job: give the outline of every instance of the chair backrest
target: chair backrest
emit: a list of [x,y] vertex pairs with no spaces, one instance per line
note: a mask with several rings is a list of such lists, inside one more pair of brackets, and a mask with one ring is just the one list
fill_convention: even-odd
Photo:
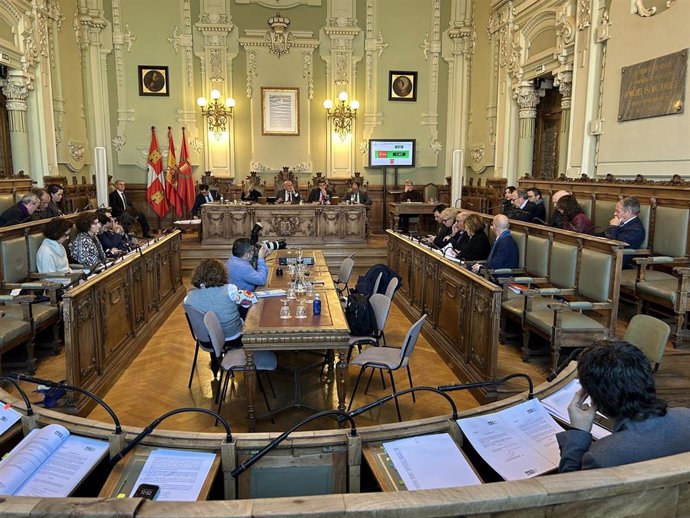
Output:
[[411,326],[406,335],[405,339],[401,348],[401,366],[404,361],[410,357],[413,351],[417,341],[423,324],[427,316],[425,313],[420,319]]
[[391,303],[391,299],[384,294],[374,293],[369,297],[369,302],[374,312],[376,318],[377,328],[381,333],[384,330]]
[[208,345],[212,342],[204,322],[204,313],[197,309],[187,304],[183,304],[184,311],[189,324],[192,335],[202,348],[208,351]]
[[209,311],[204,315],[203,320],[211,342],[213,346],[214,352],[217,358],[220,358],[222,349],[225,343],[224,333],[220,322],[215,312]]
[[653,363],[660,363],[670,332],[670,328],[668,324],[654,317],[647,315],[638,314],[632,318],[625,332],[623,339],[641,349]]
[[392,302],[392,299],[396,291],[399,281],[397,277],[393,277],[389,282],[385,292],[385,296],[387,296]]
[[377,276],[372,292],[372,294],[376,294],[378,293],[379,285],[383,275],[383,272],[380,272]]
[[341,264],[338,276],[338,280],[339,282],[347,284],[350,278],[354,265],[354,261],[351,257],[347,257]]
[[438,188],[435,184],[429,183],[424,187],[424,191],[423,193],[424,197],[424,201],[428,201],[431,199],[437,201],[439,193]]

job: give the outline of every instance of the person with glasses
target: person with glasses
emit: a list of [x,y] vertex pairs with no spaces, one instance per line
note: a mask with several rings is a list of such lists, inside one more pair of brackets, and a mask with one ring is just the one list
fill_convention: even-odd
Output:
[[101,227],[101,223],[96,215],[87,213],[80,216],[76,222],[76,226],[78,233],[74,239],[68,246],[71,256],[80,264],[89,267],[93,267],[106,262],[106,254],[97,236]]
[[440,248],[443,246],[443,239],[452,232],[451,227],[446,225],[442,217],[442,213],[448,207],[444,204],[439,204],[434,207],[433,213],[434,219],[437,224],[437,233],[434,235],[431,234],[422,240],[426,244],[433,244],[433,246]]
[[42,242],[36,254],[36,262],[38,273],[44,274],[51,273],[67,273],[72,271],[70,267],[68,258],[64,243],[69,239],[72,226],[71,222],[61,217],[57,217],[50,220],[45,226],[43,232],[45,237]]
[[0,215],[0,227],[2,227],[19,224],[29,220],[34,213],[38,208],[40,204],[39,198],[34,193],[28,193],[23,195],[19,202],[9,208]]
[[540,189],[534,187],[527,190],[528,200],[535,205],[532,207],[532,213],[533,217],[532,222],[542,224],[546,224],[546,211],[542,196]]

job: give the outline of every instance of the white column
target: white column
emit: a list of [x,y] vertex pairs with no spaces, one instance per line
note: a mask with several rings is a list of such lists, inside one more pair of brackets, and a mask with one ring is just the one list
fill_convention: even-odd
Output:
[[562,72],[557,75],[555,84],[557,84],[562,97],[561,100],[561,115],[558,144],[558,175],[567,175],[568,169],[569,143],[571,104],[572,80],[572,72]]
[[27,100],[29,93],[33,88],[33,84],[30,79],[19,72],[15,74],[11,71],[2,88],[7,100],[6,106],[8,114],[13,167],[15,173],[22,171],[30,175],[30,158],[29,137],[27,119]]
[[518,141],[517,178],[520,178],[526,174],[532,174],[536,112],[536,107],[541,100],[531,81],[521,81],[515,90],[515,98],[519,107],[519,137]]

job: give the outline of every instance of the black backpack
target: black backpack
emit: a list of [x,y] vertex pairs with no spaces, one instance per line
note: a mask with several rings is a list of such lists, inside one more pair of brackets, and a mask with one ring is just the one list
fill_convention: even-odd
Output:
[[371,336],[378,332],[374,310],[369,302],[369,297],[358,293],[353,293],[348,296],[345,311],[346,318],[350,329],[350,333],[355,336]]
[[376,279],[380,273],[383,273],[379,286],[378,293],[385,293],[387,287],[392,278],[397,278],[399,282],[396,291],[400,288],[403,279],[393,270],[385,264],[376,264],[369,269],[364,276],[359,276],[355,289],[357,293],[368,295],[373,294],[373,290]]

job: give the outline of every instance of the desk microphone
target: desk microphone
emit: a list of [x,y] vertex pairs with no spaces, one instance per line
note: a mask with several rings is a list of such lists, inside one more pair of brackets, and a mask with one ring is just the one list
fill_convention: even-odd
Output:
[[356,437],[357,435],[355,421],[351,415],[341,410],[334,409],[323,411],[312,415],[302,420],[272,441],[258,452],[241,464],[231,472],[231,476],[236,478],[251,467],[255,463],[285,440],[294,431],[311,421],[325,416],[336,415],[340,416],[338,422],[348,420],[351,426],[350,435]]
[[27,417],[33,415],[33,409],[27,394],[19,384],[17,380],[12,377],[8,376],[0,376],[0,380],[9,382],[13,385],[20,394],[25,405],[27,413]]
[[438,390],[442,392],[447,392],[459,390],[465,390],[475,388],[480,388],[500,385],[505,383],[511,379],[519,377],[526,379],[528,384],[528,399],[533,399],[533,383],[531,378],[527,374],[521,373],[515,373],[499,379],[473,383],[448,385],[439,386]]
[[214,417],[221,422],[225,429],[226,433],[226,440],[228,443],[232,442],[232,437],[230,427],[227,421],[220,415],[216,412],[205,408],[187,407],[170,411],[157,418],[146,427],[131,441],[117,453],[108,459],[113,466],[126,455],[130,451],[145,438],[152,433],[155,428],[164,420],[176,414],[187,412],[199,412],[208,414]]

